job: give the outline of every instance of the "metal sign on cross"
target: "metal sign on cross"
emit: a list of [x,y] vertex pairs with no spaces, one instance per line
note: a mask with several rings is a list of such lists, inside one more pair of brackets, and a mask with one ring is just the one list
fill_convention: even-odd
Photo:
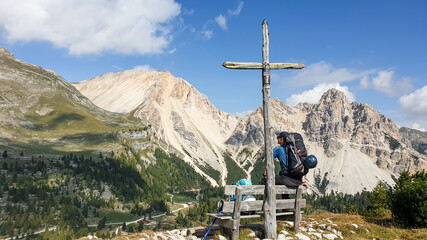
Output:
[[263,61],[262,63],[242,62],[224,62],[223,66],[230,69],[262,69],[262,81],[263,85],[262,89],[263,97],[263,107],[264,129],[264,133],[266,161],[265,169],[267,174],[266,193],[266,200],[264,204],[265,222],[265,237],[268,239],[276,239],[276,198],[274,168],[272,152],[272,140],[270,136],[271,131],[270,120],[270,70],[283,69],[301,69],[306,66],[302,64],[292,63],[269,63],[269,37],[267,21],[265,19],[262,24],[263,38],[263,42],[262,51]]

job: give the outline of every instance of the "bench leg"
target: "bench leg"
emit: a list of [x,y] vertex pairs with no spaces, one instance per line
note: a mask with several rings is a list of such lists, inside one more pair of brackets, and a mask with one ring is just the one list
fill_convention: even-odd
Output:
[[239,238],[239,231],[240,227],[239,225],[241,224],[237,223],[235,229],[232,230],[232,240],[238,240]]
[[298,233],[301,220],[301,205],[302,197],[303,185],[299,186],[297,190],[297,194],[295,204],[294,221],[294,230],[297,234]]

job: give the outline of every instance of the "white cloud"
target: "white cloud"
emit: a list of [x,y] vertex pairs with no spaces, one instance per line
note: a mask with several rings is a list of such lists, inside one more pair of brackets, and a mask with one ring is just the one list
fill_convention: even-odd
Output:
[[338,83],[323,83],[318,85],[312,89],[305,91],[300,94],[295,94],[290,97],[286,99],[286,103],[291,106],[295,106],[299,103],[307,102],[305,103],[317,103],[320,99],[323,94],[324,93],[328,90],[332,88],[334,88],[340,91],[341,91],[346,95],[350,102],[351,102],[355,101],[355,97],[353,93],[350,92],[347,86],[342,86]]
[[221,14],[215,18],[216,23],[224,30],[227,30],[227,19]]
[[203,29],[201,32],[204,39],[207,40],[211,39],[213,35],[213,31],[207,27],[210,25],[216,22],[221,29],[226,30],[228,29],[227,22],[227,17],[235,16],[239,15],[243,7],[244,4],[241,0],[238,5],[236,10],[227,10],[227,12],[226,16],[222,14],[220,14],[213,20],[209,20],[204,24]]
[[211,39],[213,34],[213,31],[211,30],[206,30],[202,31],[203,38],[207,40]]
[[239,15],[242,9],[244,4],[243,1],[240,1],[238,6],[236,10],[229,10],[227,11],[228,15],[232,16],[236,16]]
[[238,117],[244,117],[251,114],[253,111],[254,110],[249,110],[241,112],[236,112],[235,116],[236,115]]
[[140,70],[149,72],[152,71],[156,71],[156,70],[148,65],[138,65],[140,66],[136,66],[132,69],[135,70]]
[[116,65],[113,65],[111,66],[122,71],[126,70]]
[[401,109],[406,115],[408,118],[413,119],[419,119],[423,120],[427,122],[427,85],[425,85],[425,86],[407,95],[400,97],[399,102]]
[[400,81],[396,79],[394,71],[379,71],[377,76],[373,77],[371,82],[367,76],[361,79],[360,86],[363,88],[372,88],[378,91],[383,92],[391,96],[400,96],[409,92],[412,90],[412,85],[411,81],[413,81],[408,77],[402,78]]
[[172,54],[176,52],[176,48],[174,48],[170,50],[167,52],[170,54]]
[[424,128],[419,124],[415,122],[415,123],[412,124],[411,128],[414,129],[424,132],[427,130]]
[[114,52],[124,54],[145,54],[162,53],[168,46],[172,39],[171,32],[171,21],[180,14],[181,5],[172,0],[96,0],[92,1],[78,0],[61,1],[53,0],[1,0],[0,5],[0,29],[10,42],[48,41],[54,44],[54,46],[68,49],[69,53],[73,55],[86,54],[98,54],[104,52]]
[[283,86],[289,86],[290,83],[294,86],[306,86],[315,85],[321,83],[337,83],[351,81],[369,76],[370,74],[375,73],[375,70],[370,70],[360,71],[352,70],[344,68],[335,69],[331,64],[321,61],[322,62],[315,63],[308,66],[304,69],[297,72],[293,77],[285,79],[282,83]]

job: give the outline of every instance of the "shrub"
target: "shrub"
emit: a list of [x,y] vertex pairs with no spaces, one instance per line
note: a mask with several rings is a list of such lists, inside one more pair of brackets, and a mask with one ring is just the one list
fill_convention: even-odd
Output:
[[405,171],[401,174],[390,197],[391,209],[394,218],[406,227],[427,227],[427,174],[424,170],[411,175],[411,174]]
[[368,201],[367,205],[366,210],[364,213],[365,216],[372,218],[380,219],[383,218],[389,218],[391,217],[391,213],[389,203],[389,195],[390,191],[389,186],[381,182],[379,182],[373,190],[372,193],[371,197]]

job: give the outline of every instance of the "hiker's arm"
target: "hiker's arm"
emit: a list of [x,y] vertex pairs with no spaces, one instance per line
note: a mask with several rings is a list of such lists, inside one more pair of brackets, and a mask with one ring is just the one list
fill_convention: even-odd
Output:
[[[277,146],[276,148],[273,149],[273,161],[277,158],[279,154],[279,150]],[[267,171],[265,166],[264,168],[264,172],[263,174],[264,178],[267,178]]]

